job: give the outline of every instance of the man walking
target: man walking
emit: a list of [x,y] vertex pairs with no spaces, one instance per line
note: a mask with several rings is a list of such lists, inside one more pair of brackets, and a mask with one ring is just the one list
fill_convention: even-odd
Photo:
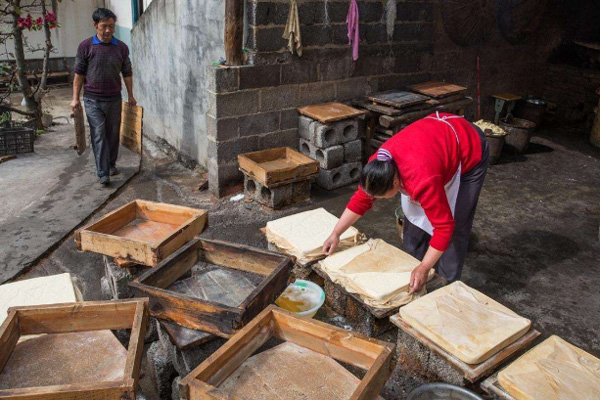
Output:
[[119,138],[121,119],[121,80],[120,75],[122,74],[128,94],[128,103],[136,106],[136,101],[133,95],[132,68],[127,45],[117,39],[113,36],[117,17],[112,11],[104,8],[98,8],[92,15],[96,34],[80,43],[77,53],[74,70],[73,97],[71,104],[72,110],[82,106],[79,99],[82,85],[84,89],[83,99],[90,129],[91,143],[95,158],[97,174],[102,185],[109,185],[110,177],[119,173],[116,164],[119,148]]

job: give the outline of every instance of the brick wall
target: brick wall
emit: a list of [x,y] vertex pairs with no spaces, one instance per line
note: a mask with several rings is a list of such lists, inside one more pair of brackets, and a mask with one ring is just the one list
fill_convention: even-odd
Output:
[[[464,48],[453,43],[444,31],[443,18],[438,0],[416,0],[398,1],[393,35],[388,37],[384,0],[359,0],[361,42],[358,61],[352,62],[352,51],[347,42],[345,21],[349,4],[348,0],[298,1],[303,50],[301,59],[285,50],[286,42],[282,37],[289,9],[289,0],[247,0],[247,33],[248,65],[229,69],[209,67],[207,74],[209,82],[207,117],[209,186],[216,195],[226,194],[228,186],[242,182],[236,160],[237,154],[277,146],[298,147],[296,107],[333,100],[345,101],[378,91],[401,88],[431,79],[443,80],[467,86],[472,97],[476,96],[476,57],[480,57],[481,79],[481,100],[483,115],[490,119],[493,115],[492,93],[509,92],[540,95],[543,87],[545,67],[549,52],[557,43],[558,35],[552,21],[544,23],[538,32],[522,45],[511,45],[501,37],[496,26],[491,26],[492,33],[489,41],[480,47]],[[474,119],[476,107],[467,110],[467,116]]]

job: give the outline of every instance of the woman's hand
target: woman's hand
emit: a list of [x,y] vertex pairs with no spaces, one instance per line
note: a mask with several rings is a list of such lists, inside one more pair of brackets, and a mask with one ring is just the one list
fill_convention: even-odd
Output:
[[410,279],[409,288],[409,295],[420,291],[427,282],[427,277],[429,272],[429,268],[427,268],[421,264],[412,271]]
[[333,254],[340,240],[340,236],[333,232],[329,237],[324,243],[323,248],[323,253],[327,255],[329,255]]

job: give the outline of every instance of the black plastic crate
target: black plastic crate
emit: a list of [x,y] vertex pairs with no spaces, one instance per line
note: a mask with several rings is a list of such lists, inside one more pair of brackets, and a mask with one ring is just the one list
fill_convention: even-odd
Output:
[[26,153],[34,151],[34,147],[35,133],[33,129],[20,126],[11,126],[7,127],[0,127],[0,155],[6,155]]

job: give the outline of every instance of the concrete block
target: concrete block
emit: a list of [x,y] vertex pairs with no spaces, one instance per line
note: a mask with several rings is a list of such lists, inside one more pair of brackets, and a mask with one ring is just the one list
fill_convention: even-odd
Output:
[[303,46],[323,46],[332,43],[333,33],[331,25],[304,25],[302,31],[302,42]]
[[[384,43],[388,41],[388,37],[386,27],[386,25],[382,23],[376,24],[370,24],[366,25],[365,33],[365,37],[368,44]],[[410,40],[409,38],[404,40]]]
[[212,91],[216,93],[231,92],[235,91],[239,89],[239,72],[240,68],[233,67],[227,68],[222,68],[210,65],[211,66],[206,67],[206,72],[208,83],[208,90]]
[[300,138],[304,139],[308,141],[312,141],[314,134],[314,120],[310,118],[303,115],[298,116],[298,133]]
[[239,128],[240,136],[248,136],[272,132],[279,130],[280,120],[279,122],[280,113],[276,111],[274,112],[262,113],[243,116],[238,118],[239,120]]
[[324,289],[326,296],[326,304],[336,312],[344,317],[349,325],[356,331],[370,337],[375,337],[380,335],[395,328],[388,318],[377,318],[360,302],[349,295],[329,279],[324,279]]
[[265,111],[280,110],[286,108],[293,108],[296,104],[296,88],[293,86],[280,86],[280,87],[260,89],[260,110]]
[[[300,60],[295,59],[293,62],[281,65],[281,85],[287,85],[314,82],[318,80],[318,64],[313,62]],[[303,29],[302,34],[303,45],[306,37],[305,32]],[[288,90],[293,90],[293,88],[288,88]]]
[[242,90],[256,88],[271,87],[278,86],[281,82],[281,65],[276,64],[273,65],[246,66],[239,68],[240,74],[240,89]]
[[323,124],[317,121],[313,121],[314,127],[313,139],[311,141],[314,145],[322,149],[349,142],[357,139],[358,135],[358,125],[356,119],[349,119],[327,124]]
[[293,149],[297,149],[298,141],[298,132],[296,128],[291,129],[283,130],[261,135],[258,139],[258,145],[257,149],[263,149],[281,147],[289,147]]
[[345,102],[351,100],[361,98],[370,93],[370,88],[366,77],[358,77],[336,82],[336,100],[341,102]]
[[382,2],[366,2],[360,1],[362,2],[358,2],[359,8],[359,14],[360,22],[373,22],[380,21],[383,15],[384,15]]
[[228,339],[216,338],[212,340],[192,349],[184,350],[176,349],[175,356],[173,360],[173,366],[180,376],[186,376],[202,362],[222,346]]
[[299,148],[302,153],[320,162],[320,167],[326,169],[331,169],[339,167],[344,163],[344,146],[338,145],[323,149],[318,148],[308,141],[304,139],[299,139]]
[[159,342],[154,342],[150,347],[147,354],[150,372],[153,380],[156,386],[156,391],[160,399],[167,399],[171,397],[172,387],[172,382],[177,375],[175,370],[167,355]]
[[289,205],[309,200],[310,198],[311,181],[307,180],[288,184],[272,188],[268,188],[250,177],[245,176],[244,183],[244,190],[246,197],[250,198],[258,203],[274,209],[278,209]]
[[280,130],[297,129],[298,127],[298,115],[299,117],[298,111],[294,108],[287,110],[282,110],[280,116]]
[[398,329],[396,352],[396,358],[398,362],[396,366],[403,374],[409,374],[418,379],[420,378],[427,381],[438,381],[445,382],[460,386],[467,386],[469,383],[464,377],[462,373],[452,367],[448,362],[417,340],[403,331],[402,329]]
[[207,113],[217,118],[244,115],[250,114],[258,112],[258,104],[259,90],[246,90],[244,91],[238,91],[230,93],[226,93],[207,96],[208,108]]
[[206,117],[207,132],[207,136],[214,141],[225,141],[237,138],[239,137],[240,128],[239,124],[240,120],[239,118],[216,118],[211,115],[207,114]]
[[110,299],[116,300],[117,299],[127,299],[135,296],[134,290],[129,285],[130,282],[147,270],[147,267],[141,266],[136,266],[128,268],[122,268],[117,265],[112,257],[103,256],[104,270],[104,275],[110,294]]
[[327,102],[335,100],[335,84],[331,82],[319,82],[315,83],[304,84],[299,86],[296,95],[297,106],[302,106]]
[[352,163],[344,164],[340,167],[329,170],[320,169],[318,177],[316,181],[317,184],[327,190],[331,190],[346,186],[354,182],[357,182],[360,176],[362,165],[359,161],[358,163]]
[[351,142],[346,143],[343,145],[344,149],[344,162],[348,163],[361,162],[362,158],[362,140],[356,140]]
[[180,400],[180,393],[179,384],[181,380],[181,378],[182,377],[178,376],[173,380],[172,384],[171,399],[174,400]]

